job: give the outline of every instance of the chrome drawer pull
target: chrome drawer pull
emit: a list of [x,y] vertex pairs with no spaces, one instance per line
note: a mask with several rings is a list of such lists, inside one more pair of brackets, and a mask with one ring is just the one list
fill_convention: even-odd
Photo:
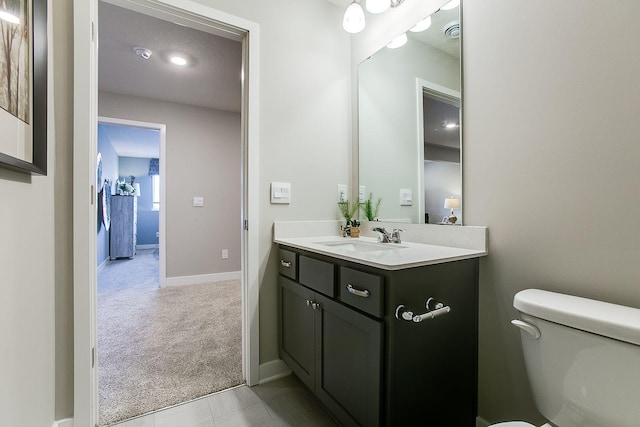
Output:
[[353,288],[352,284],[347,284],[346,288],[348,292],[352,294],[360,297],[367,298],[370,296],[370,292],[366,289],[364,290],[360,290]]
[[281,259],[280,262],[281,266],[285,267],[286,268],[291,268],[292,263],[290,262],[284,261],[286,260]]

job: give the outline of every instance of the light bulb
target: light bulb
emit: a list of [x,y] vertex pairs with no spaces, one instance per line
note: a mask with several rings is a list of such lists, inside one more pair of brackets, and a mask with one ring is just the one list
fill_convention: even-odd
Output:
[[366,10],[371,13],[376,14],[385,12],[386,10],[390,8],[390,0],[366,0]]
[[3,10],[0,10],[0,19],[13,24],[18,24],[20,23],[20,19],[16,16]]
[[361,6],[354,0],[348,7],[345,12],[343,23],[344,30],[352,34],[357,33],[361,31],[365,28],[365,17],[364,12]]
[[421,32],[426,30],[430,27],[432,22],[431,20],[431,16],[428,16],[428,17],[420,21],[412,27],[409,31],[414,32]]
[[398,48],[406,44],[408,39],[406,33],[403,33],[395,38],[388,44],[387,45],[388,48],[393,49]]
[[443,6],[440,8],[443,10],[450,10],[455,8],[459,6],[460,2],[460,0],[451,0]]
[[183,66],[187,65],[187,61],[185,58],[178,56],[172,56],[170,59],[171,62],[176,65]]

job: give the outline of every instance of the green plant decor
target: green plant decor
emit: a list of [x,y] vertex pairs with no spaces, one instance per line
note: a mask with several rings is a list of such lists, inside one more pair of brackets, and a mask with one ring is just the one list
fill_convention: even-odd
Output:
[[352,203],[348,200],[346,201],[337,203],[339,208],[340,212],[346,221],[346,225],[349,226],[352,224],[352,219],[355,214],[359,208],[359,203]]
[[363,213],[366,218],[370,221],[374,221],[378,214],[382,199],[383,198],[379,198],[374,202],[372,193],[370,193],[368,199],[364,203],[360,204]]

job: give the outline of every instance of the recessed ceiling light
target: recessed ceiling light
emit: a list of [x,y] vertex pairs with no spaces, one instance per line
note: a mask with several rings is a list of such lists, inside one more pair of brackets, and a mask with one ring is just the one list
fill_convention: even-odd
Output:
[[449,129],[453,129],[458,127],[458,123],[454,122],[450,122],[444,121],[441,126],[444,128]]
[[12,14],[5,11],[0,10],[0,19],[13,24],[18,24],[20,23],[20,19],[16,16]]
[[170,61],[174,64],[180,66],[186,66],[188,62],[185,58],[180,56],[175,55],[170,57]]

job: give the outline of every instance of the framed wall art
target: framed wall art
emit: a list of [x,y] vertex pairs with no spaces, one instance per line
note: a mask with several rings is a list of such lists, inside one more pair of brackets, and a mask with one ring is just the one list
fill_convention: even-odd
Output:
[[47,0],[0,0],[0,166],[26,173],[46,175],[47,171]]

